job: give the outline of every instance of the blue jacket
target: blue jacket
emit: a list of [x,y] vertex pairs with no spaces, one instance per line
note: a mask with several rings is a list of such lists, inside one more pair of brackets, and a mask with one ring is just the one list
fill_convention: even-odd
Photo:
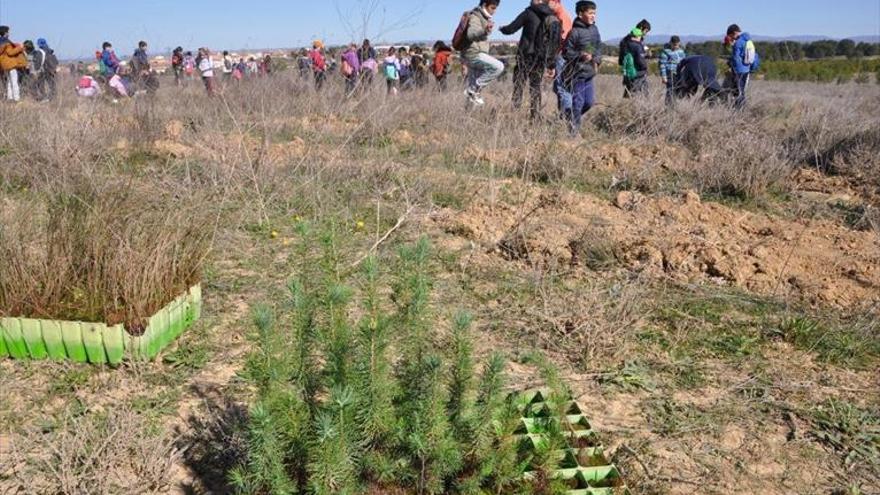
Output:
[[108,49],[103,51],[102,56],[102,62],[106,67],[109,73],[109,75],[113,75],[117,73],[119,65],[118,59],[113,51]]
[[729,64],[732,70],[737,74],[746,74],[757,71],[760,66],[760,56],[756,53],[754,62],[750,66],[744,65],[744,59],[747,45],[751,38],[749,33],[742,33],[734,44]]
[[680,48],[676,50],[672,49],[671,45],[667,44],[661,52],[659,58],[659,66],[661,78],[667,79],[671,76],[676,76],[678,64],[687,57],[684,49]]
[[679,64],[677,68],[677,72],[678,76],[675,80],[675,88],[680,96],[691,95],[695,94],[700,87],[709,88],[717,92],[722,90],[717,81],[717,67],[715,61],[712,57],[701,55],[684,58]]

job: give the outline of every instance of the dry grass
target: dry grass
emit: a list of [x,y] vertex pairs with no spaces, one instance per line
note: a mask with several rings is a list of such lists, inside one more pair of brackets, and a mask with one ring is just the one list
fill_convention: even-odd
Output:
[[116,493],[139,494],[163,493],[171,486],[173,466],[180,459],[180,453],[174,446],[174,440],[166,433],[149,429],[144,422],[144,418],[127,409],[115,409],[105,414],[94,413],[83,416],[68,415],[55,428],[17,436],[13,439],[9,461],[4,467],[10,469],[16,492],[27,493],[60,493],[69,494],[84,493],[105,494]]
[[110,324],[125,323],[129,332],[136,334],[144,328],[144,320],[200,279],[202,267],[210,247],[215,223],[214,214],[202,208],[211,198],[198,193],[194,196],[183,188],[175,192],[142,186],[133,187],[129,181],[108,179],[88,182],[83,178],[33,198],[23,199],[5,213],[0,229],[0,256],[5,261],[0,267],[0,315],[106,322]]

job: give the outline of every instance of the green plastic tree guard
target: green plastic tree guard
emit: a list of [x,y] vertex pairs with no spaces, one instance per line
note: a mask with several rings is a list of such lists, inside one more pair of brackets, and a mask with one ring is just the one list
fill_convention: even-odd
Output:
[[201,316],[202,293],[200,287],[196,285],[161,309],[148,319],[148,325],[143,336],[130,336],[122,324],[111,326],[101,323],[92,323],[14,318],[0,318],[0,358],[9,357],[16,359],[44,359],[48,357],[57,360],[69,359],[75,362],[99,364],[119,364],[126,358],[145,360],[152,360]]
[[68,357],[75,362],[84,363],[88,361],[87,354],[83,339],[81,323],[77,322],[62,322],[61,324],[63,341]]
[[33,359],[39,360],[46,359],[48,355],[45,344],[43,340],[40,322],[39,320],[25,319],[21,319],[21,332],[30,356]]
[[105,350],[108,364],[118,364],[123,361],[125,354],[125,333],[124,326],[120,324],[111,327],[107,326],[103,326],[102,337],[103,345]]
[[103,364],[107,363],[107,359],[103,343],[103,328],[107,328],[105,324],[87,323],[82,325],[83,342],[89,362],[93,364]]
[[22,334],[20,320],[15,318],[3,318],[2,323],[3,337],[5,340],[9,354],[13,359],[27,359],[29,354]]
[[40,323],[42,330],[42,335],[49,357],[54,360],[62,360],[67,358],[63,337],[61,323],[56,321],[46,320],[41,320]]

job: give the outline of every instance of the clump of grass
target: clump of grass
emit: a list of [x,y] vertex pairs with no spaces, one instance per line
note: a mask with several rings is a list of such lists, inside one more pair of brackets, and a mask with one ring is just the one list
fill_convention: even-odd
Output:
[[136,334],[144,329],[145,319],[199,281],[202,267],[209,250],[213,234],[213,220],[196,202],[203,198],[182,198],[171,192],[145,187],[134,187],[123,181],[91,181],[81,177],[64,187],[16,204],[8,215],[0,215],[0,294],[0,315],[6,316],[105,322],[109,324],[124,323],[129,332]]
[[874,411],[862,409],[849,402],[835,399],[830,399],[812,410],[812,435],[844,456],[844,461],[849,469],[859,465],[865,465],[875,468],[880,467],[880,416]]
[[852,368],[865,368],[880,360],[880,337],[877,332],[880,327],[875,315],[866,314],[861,317],[842,322],[824,322],[805,316],[790,318],[782,322],[779,328],[784,339],[799,348],[815,353],[821,361]]
[[[394,311],[388,312],[378,262],[372,258],[363,263],[360,318],[351,321],[349,307],[355,297],[340,269],[336,237],[331,233],[323,236],[322,274],[291,283],[292,331],[279,331],[273,312],[264,307],[256,310],[256,349],[247,362],[246,376],[257,387],[257,398],[250,415],[246,461],[230,475],[231,483],[242,493],[287,493],[344,494],[370,490],[432,494],[502,490],[518,481],[523,469],[517,464],[512,422],[503,420],[516,408],[503,396],[504,360],[493,355],[478,374],[469,329],[471,317],[463,313],[454,318],[451,339],[440,339],[430,305],[429,246],[426,239],[402,250],[392,285]],[[401,356],[392,361],[392,348]]]

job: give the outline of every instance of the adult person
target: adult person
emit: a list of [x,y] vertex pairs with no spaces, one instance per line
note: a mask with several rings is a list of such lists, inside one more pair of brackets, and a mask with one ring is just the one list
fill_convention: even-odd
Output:
[[596,24],[597,14],[597,5],[594,1],[582,0],[576,3],[576,18],[573,24],[573,28],[567,39],[563,53],[566,64],[564,70],[564,82],[572,95],[572,107],[567,116],[571,134],[576,135],[580,132],[582,117],[594,106],[595,98],[594,80],[602,60],[601,50],[602,42],[600,33]]
[[10,34],[11,30],[9,26],[0,26],[0,69],[2,69],[6,82],[6,99],[15,102],[19,102],[21,98],[20,77],[21,73],[27,69],[28,62],[23,45],[12,42],[10,38]]
[[750,82],[750,78],[751,74],[759,69],[760,65],[760,57],[753,42],[749,33],[745,32],[736,24],[731,24],[727,30],[727,39],[732,45],[732,49],[729,64],[735,78],[737,94],[735,102],[735,109],[741,109],[746,106],[747,92]]
[[686,58],[686,53],[681,44],[681,40],[679,36],[673,35],[664,47],[659,56],[659,68],[661,80],[666,88],[666,99],[667,103],[672,103],[674,96],[675,79],[677,76],[677,69],[680,62]]
[[562,27],[562,37],[560,49],[556,57],[556,74],[553,87],[554,91],[557,96],[557,105],[560,118],[564,118],[571,109],[572,105],[572,96],[563,80],[563,74],[565,65],[565,61],[562,55],[562,49],[564,49],[565,43],[573,27],[573,20],[571,16],[565,8],[562,0],[550,0],[548,4],[556,16],[560,20]]
[[542,78],[546,73],[551,79],[555,77],[556,57],[562,38],[562,24],[548,4],[548,0],[531,0],[529,6],[511,23],[499,29],[502,34],[511,35],[521,30],[522,34],[519,41],[514,72],[514,86],[512,98],[514,108],[519,109],[522,104],[525,83],[529,81],[530,97],[530,118],[535,121],[540,115],[542,95]]
[[717,67],[715,61],[712,57],[701,55],[696,55],[684,58],[677,66],[672,94],[679,99],[695,96],[700,88],[705,88],[701,99],[710,103],[717,103],[723,98],[724,92],[717,80]]
[[489,54],[490,46],[489,38],[495,27],[493,17],[500,4],[500,0],[480,0],[480,4],[467,15],[465,28],[462,34],[461,54],[467,68],[468,86],[466,90],[467,101],[469,106],[481,106],[485,104],[482,94],[483,89],[501,76],[504,70],[504,63]]

